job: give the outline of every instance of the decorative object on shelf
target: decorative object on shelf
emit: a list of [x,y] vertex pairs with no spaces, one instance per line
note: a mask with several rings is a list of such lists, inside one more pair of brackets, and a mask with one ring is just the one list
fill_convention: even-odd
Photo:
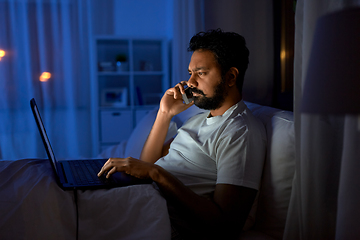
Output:
[[122,107],[126,107],[127,105],[127,88],[107,88],[109,89],[104,89],[102,90],[101,99],[101,105],[103,106]]
[[105,72],[114,71],[114,66],[113,62],[98,62],[98,71],[101,72]]
[[116,67],[117,71],[128,71],[128,69],[127,56],[124,54],[118,54],[116,57]]
[[142,94],[141,90],[139,86],[136,87],[137,102],[138,105],[142,105],[144,104],[142,96]]
[[153,71],[153,64],[149,61],[140,61],[140,71]]

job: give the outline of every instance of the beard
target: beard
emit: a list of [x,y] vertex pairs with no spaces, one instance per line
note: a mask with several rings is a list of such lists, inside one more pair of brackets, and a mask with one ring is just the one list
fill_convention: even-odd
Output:
[[225,100],[225,96],[227,95],[227,91],[226,91],[224,78],[222,78],[220,83],[215,87],[214,96],[210,97],[207,97],[202,91],[195,88],[191,88],[191,92],[200,94],[202,96],[194,96],[192,97],[195,105],[200,108],[202,109],[209,110],[214,110],[220,108]]

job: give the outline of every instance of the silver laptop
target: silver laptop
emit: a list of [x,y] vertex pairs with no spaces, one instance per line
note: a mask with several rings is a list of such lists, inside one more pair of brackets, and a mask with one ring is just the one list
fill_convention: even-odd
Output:
[[66,160],[57,161],[41,118],[40,113],[34,98],[30,100],[31,108],[40,133],[47,154],[56,177],[57,182],[61,188],[66,190],[75,189],[85,189],[108,188],[138,184],[148,184],[152,181],[137,178],[126,174],[118,172],[114,174],[108,179],[103,176],[99,178],[97,175],[101,168],[108,159],[88,159]]

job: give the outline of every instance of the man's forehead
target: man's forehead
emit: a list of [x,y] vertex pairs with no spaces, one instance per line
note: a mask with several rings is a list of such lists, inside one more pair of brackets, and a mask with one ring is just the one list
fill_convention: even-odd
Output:
[[203,70],[207,70],[210,68],[203,66],[192,68],[190,68],[190,65],[188,70],[190,71],[194,71],[194,72]]
[[217,63],[214,55],[211,51],[207,50],[198,50],[194,52],[191,58],[191,60],[189,64],[189,71],[196,71],[208,69],[213,65],[215,64],[216,65]]

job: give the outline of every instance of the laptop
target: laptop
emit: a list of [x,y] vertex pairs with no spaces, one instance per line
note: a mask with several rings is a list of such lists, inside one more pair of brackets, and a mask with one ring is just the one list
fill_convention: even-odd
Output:
[[125,173],[117,172],[112,175],[108,180],[105,176],[97,177],[97,174],[108,159],[88,159],[66,160],[57,161],[48,137],[38,108],[34,98],[30,100],[31,108],[40,133],[46,152],[53,170],[55,174],[58,185],[64,190],[79,189],[89,189],[108,188],[141,184],[150,184],[152,181],[140,179],[129,175]]

